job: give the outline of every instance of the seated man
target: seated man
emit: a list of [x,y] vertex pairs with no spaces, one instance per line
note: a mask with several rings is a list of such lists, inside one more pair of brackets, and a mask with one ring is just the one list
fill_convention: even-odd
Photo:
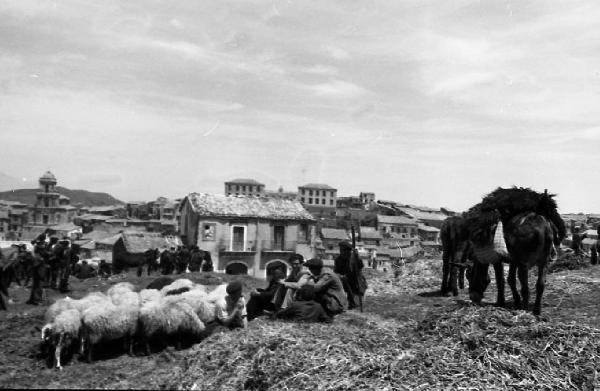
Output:
[[224,305],[217,303],[216,311],[217,319],[221,324],[231,329],[240,327],[245,329],[247,326],[247,317],[245,300],[242,294],[242,283],[239,281],[233,281],[227,285],[226,290],[227,294]]
[[327,314],[332,316],[340,313],[346,310],[348,306],[347,296],[340,279],[334,272],[328,269],[323,270],[323,261],[318,258],[314,258],[307,261],[306,265],[316,281],[314,285],[314,288],[317,300],[323,307]]
[[286,309],[279,311],[276,315],[278,318],[304,322],[332,322],[332,317],[325,312],[321,304],[317,303],[315,300],[315,290],[313,285],[303,285],[298,291],[295,299]]
[[92,266],[88,264],[87,260],[83,260],[77,271],[76,276],[77,278],[81,279],[85,279],[94,277],[97,275],[96,271]]
[[249,321],[263,314],[263,310],[274,311],[275,309],[273,300],[279,286],[279,282],[285,277],[284,273],[278,268],[272,271],[267,288],[260,288],[250,294],[251,296],[246,307],[248,318]]

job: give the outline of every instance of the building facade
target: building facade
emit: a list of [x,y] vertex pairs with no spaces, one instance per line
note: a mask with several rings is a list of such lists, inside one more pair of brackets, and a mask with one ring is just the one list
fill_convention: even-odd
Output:
[[316,217],[335,217],[335,212],[337,204],[337,189],[325,184],[311,183],[298,187],[298,199],[307,210]]
[[253,179],[235,179],[225,183],[224,194],[228,196],[235,196],[239,195],[252,196],[265,196],[265,185]]
[[48,171],[39,178],[39,190],[36,196],[36,201],[32,209],[32,218],[30,223],[33,225],[53,225],[71,222],[76,215],[76,208],[70,205],[70,201],[68,197],[63,196],[57,192],[56,187],[57,181],[55,175]]
[[289,270],[289,257],[294,253],[302,254],[306,259],[315,255],[315,219],[296,201],[259,197],[231,196],[197,193],[190,193],[182,202],[180,209],[181,234],[185,244],[196,245],[203,250],[210,252],[216,270],[230,274],[247,274],[265,279],[268,269],[274,264],[280,265],[284,270]]

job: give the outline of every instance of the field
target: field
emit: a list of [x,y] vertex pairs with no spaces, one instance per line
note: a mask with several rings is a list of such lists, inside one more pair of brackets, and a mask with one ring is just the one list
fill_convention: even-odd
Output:
[[[0,313],[1,366],[0,388],[123,388],[233,390],[244,389],[378,389],[594,389],[600,387],[596,367],[600,353],[600,265],[548,274],[542,318],[538,320],[529,313],[497,308],[485,303],[482,307],[471,306],[465,290],[456,298],[438,296],[441,260],[422,260],[406,265],[398,280],[380,271],[366,270],[370,286],[365,299],[365,312],[351,311],[338,316],[332,324],[297,324],[260,318],[250,323],[250,329],[213,334],[194,346],[178,351],[171,347],[146,357],[139,353],[133,357],[108,350],[91,365],[79,360],[77,356],[68,361],[62,371],[48,369],[39,354],[39,333],[45,308],[25,305],[29,291],[13,286],[9,292],[15,301],[8,312]],[[89,291],[105,291],[110,285],[120,281],[130,281],[142,288],[153,279],[129,274],[109,280],[73,280],[71,297],[80,297]],[[191,274],[193,280],[213,286],[234,278],[221,274]],[[266,285],[264,281],[243,277],[246,295],[253,287]],[[495,297],[493,282],[485,298],[491,303]],[[47,289],[49,303],[61,296]]]

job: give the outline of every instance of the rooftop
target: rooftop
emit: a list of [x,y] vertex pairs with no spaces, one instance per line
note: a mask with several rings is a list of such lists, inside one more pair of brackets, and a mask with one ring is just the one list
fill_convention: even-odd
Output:
[[349,240],[349,236],[345,229],[331,228],[325,228],[325,227],[321,229],[321,234],[324,239]]
[[57,181],[55,175],[49,171],[48,171],[42,175],[39,179],[40,182],[52,182],[56,183]]
[[410,207],[397,207],[397,209],[411,216],[416,219],[423,220],[435,220],[440,221],[444,220],[448,217],[440,212],[428,212],[420,210],[415,209]]
[[419,224],[418,229],[427,232],[440,232],[440,229],[436,228],[437,227],[428,226],[423,224]]
[[121,236],[125,247],[129,253],[142,253],[149,249],[175,247],[182,244],[178,238],[170,237],[165,237],[158,233],[136,232],[123,232]]
[[418,224],[416,220],[415,219],[403,216],[395,216],[377,215],[377,219],[378,223],[391,224],[417,225]]
[[225,182],[227,184],[244,184],[261,185],[265,185],[253,179],[239,178],[233,180]]
[[369,227],[361,226],[360,229],[361,239],[382,239],[382,236],[380,232],[374,228],[373,227]]
[[326,184],[312,183],[308,183],[308,184],[301,186],[299,186],[299,188],[316,189],[334,190],[338,190]]
[[298,201],[263,197],[227,196],[215,194],[199,193],[190,193],[187,197],[194,211],[202,216],[239,217],[249,217],[282,220],[307,220],[314,221],[314,217],[308,212],[304,208]]

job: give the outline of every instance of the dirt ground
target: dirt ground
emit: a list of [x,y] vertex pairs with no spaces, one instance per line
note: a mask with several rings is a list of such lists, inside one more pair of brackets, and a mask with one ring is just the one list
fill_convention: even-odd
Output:
[[[196,349],[190,348],[178,351],[171,347],[154,353],[147,357],[138,352],[133,357],[117,352],[104,352],[93,364],[88,364],[75,357],[67,361],[62,371],[47,368],[44,360],[40,355],[40,331],[46,306],[35,307],[24,304],[30,291],[13,285],[9,291],[14,303],[9,306],[9,311],[0,313],[0,342],[3,348],[0,352],[0,363],[3,369],[0,375],[0,388],[142,388],[159,389],[170,388],[182,383],[179,374],[185,374],[190,357]],[[442,308],[459,308],[470,305],[466,289],[457,297],[441,297],[436,294],[440,284],[440,260],[428,260],[428,272],[423,274],[417,269],[422,262],[416,266],[407,265],[403,275],[396,280],[388,273],[370,270],[366,273],[371,287],[365,298],[365,313],[351,311],[335,318],[334,325],[373,323],[388,324],[391,328],[411,327]],[[548,276],[543,309],[543,317],[566,323],[575,322],[596,328],[600,319],[600,266],[593,266],[585,269],[559,272]],[[155,276],[138,278],[132,273],[109,280],[90,279],[85,281],[71,280],[71,297],[80,298],[90,291],[106,291],[111,285],[121,281],[130,281],[140,288],[146,286]],[[234,277],[213,273],[199,273],[184,276],[211,287],[230,280]],[[246,295],[254,287],[265,286],[266,282],[243,276]],[[491,305],[495,297],[495,287],[493,283],[488,290],[484,305]],[[64,296],[47,289],[47,304]],[[510,303],[510,294],[507,290],[506,296]],[[254,328],[251,321],[249,333]],[[532,278],[530,284],[532,288],[534,283]]]

